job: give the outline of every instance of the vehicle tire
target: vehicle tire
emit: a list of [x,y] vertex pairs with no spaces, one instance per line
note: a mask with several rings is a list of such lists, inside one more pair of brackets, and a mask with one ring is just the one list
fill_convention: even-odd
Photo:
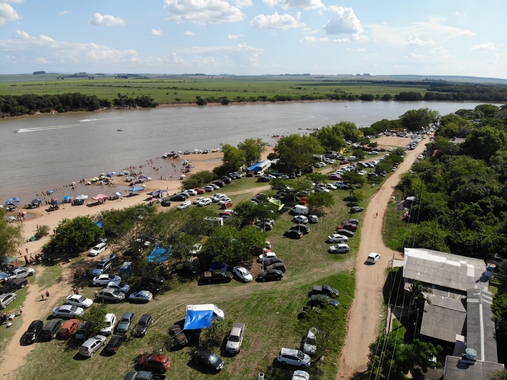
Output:
[[263,279],[262,277],[261,282],[265,282],[266,281],[264,277]]
[[282,364],[286,366],[287,364],[287,362],[285,361],[281,361]]
[[303,364],[301,364],[300,367],[302,369],[306,369],[309,367],[307,365]]
[[281,277],[279,277],[278,276],[277,281],[279,281],[283,278]]

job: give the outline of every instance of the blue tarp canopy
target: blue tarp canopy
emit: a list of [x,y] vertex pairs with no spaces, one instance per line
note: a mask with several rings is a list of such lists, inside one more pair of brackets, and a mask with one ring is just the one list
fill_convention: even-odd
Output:
[[131,189],[129,189],[129,192],[134,193],[134,192],[138,192],[144,190],[144,187],[140,186],[136,186],[138,185],[135,186]]
[[211,327],[213,320],[213,314],[214,316],[213,310],[187,310],[184,326],[184,330],[191,330],[207,328]]
[[155,247],[152,251],[148,257],[148,262],[163,262],[167,260],[171,254],[172,253],[172,249],[170,248],[166,249],[161,247]]

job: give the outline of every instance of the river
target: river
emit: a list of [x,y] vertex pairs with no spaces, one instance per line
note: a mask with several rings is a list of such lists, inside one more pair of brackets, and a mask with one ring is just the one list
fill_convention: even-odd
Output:
[[283,135],[334,124],[343,121],[350,121],[361,127],[383,119],[396,119],[409,110],[427,107],[444,115],[454,112],[459,109],[472,109],[480,103],[442,102],[334,102],[251,104],[227,106],[179,107],[133,110],[120,110],[31,116],[0,120],[0,139],[2,146],[0,153],[0,202],[4,203],[7,198],[16,196],[21,198],[21,203],[29,203],[35,194],[65,185],[83,178],[90,178],[103,172],[118,171],[128,166],[151,165],[147,160],[154,160],[165,152],[173,150],[213,149],[225,143],[234,145],[248,138],[259,138],[271,144],[277,143],[271,136],[275,134]]

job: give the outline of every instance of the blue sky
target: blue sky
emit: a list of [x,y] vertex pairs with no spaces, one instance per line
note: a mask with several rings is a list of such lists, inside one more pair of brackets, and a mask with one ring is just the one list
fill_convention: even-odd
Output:
[[178,74],[189,73],[258,75],[263,74],[345,74],[368,73],[375,75],[388,74],[453,75],[507,78],[507,0],[362,0],[341,1],[317,0],[0,0],[0,74],[29,73],[39,70],[50,72],[155,73]]

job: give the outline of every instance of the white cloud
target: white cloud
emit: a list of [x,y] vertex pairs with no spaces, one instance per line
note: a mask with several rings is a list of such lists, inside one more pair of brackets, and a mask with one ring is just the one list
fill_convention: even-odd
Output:
[[95,13],[92,20],[89,22],[93,25],[106,26],[125,25],[125,23],[121,18],[112,16],[110,15],[103,15],[99,13]]
[[43,64],[48,64],[51,63],[44,58],[36,58],[35,61],[36,63]]
[[324,7],[324,4],[319,0],[264,0],[264,3],[270,7],[279,6],[284,9],[295,8],[306,10],[316,9]]
[[57,14],[61,15],[65,15],[70,14],[70,11],[66,10],[60,12]]
[[287,14],[279,14],[276,12],[271,15],[265,15],[263,14],[255,16],[250,22],[250,25],[260,29],[274,29],[285,30],[304,27],[304,24],[299,22],[300,14],[297,14],[297,19],[291,15]]
[[153,29],[150,31],[150,35],[155,36],[161,36],[163,34],[161,30],[157,30]]
[[191,37],[195,35],[195,33],[191,31],[187,31],[183,34],[186,36],[187,36]]
[[410,45],[414,46],[418,46],[435,45],[435,42],[431,40],[427,40],[425,41],[421,39],[420,38],[418,34],[413,34],[408,37],[408,41],[407,44]]
[[409,58],[414,59],[420,59],[424,58],[424,56],[419,54],[414,53],[410,53],[409,56]]
[[225,0],[164,0],[166,10],[171,16],[169,20],[179,23],[183,23],[188,22],[198,24],[213,24],[237,22],[243,20],[245,16],[239,8],[251,5],[251,1]]
[[471,50],[497,50],[497,47],[492,43],[483,43],[481,44],[475,45],[471,47]]
[[3,2],[0,2],[0,25],[2,25],[8,22],[17,20],[21,18],[13,7],[8,4]]
[[244,37],[244,35],[242,34],[229,34],[227,38],[230,39],[238,39]]
[[300,41],[307,43],[338,43],[338,44],[351,42],[351,40],[347,38],[336,39],[332,39],[328,37],[324,37],[306,36]]
[[359,20],[355,14],[353,8],[348,8],[337,6],[332,6],[328,8],[335,14],[330,21],[323,27],[329,35],[362,33],[363,29]]
[[442,58],[444,58],[450,56],[449,52],[445,49],[441,47],[436,47],[438,48],[433,49],[430,51],[431,53],[441,57]]

